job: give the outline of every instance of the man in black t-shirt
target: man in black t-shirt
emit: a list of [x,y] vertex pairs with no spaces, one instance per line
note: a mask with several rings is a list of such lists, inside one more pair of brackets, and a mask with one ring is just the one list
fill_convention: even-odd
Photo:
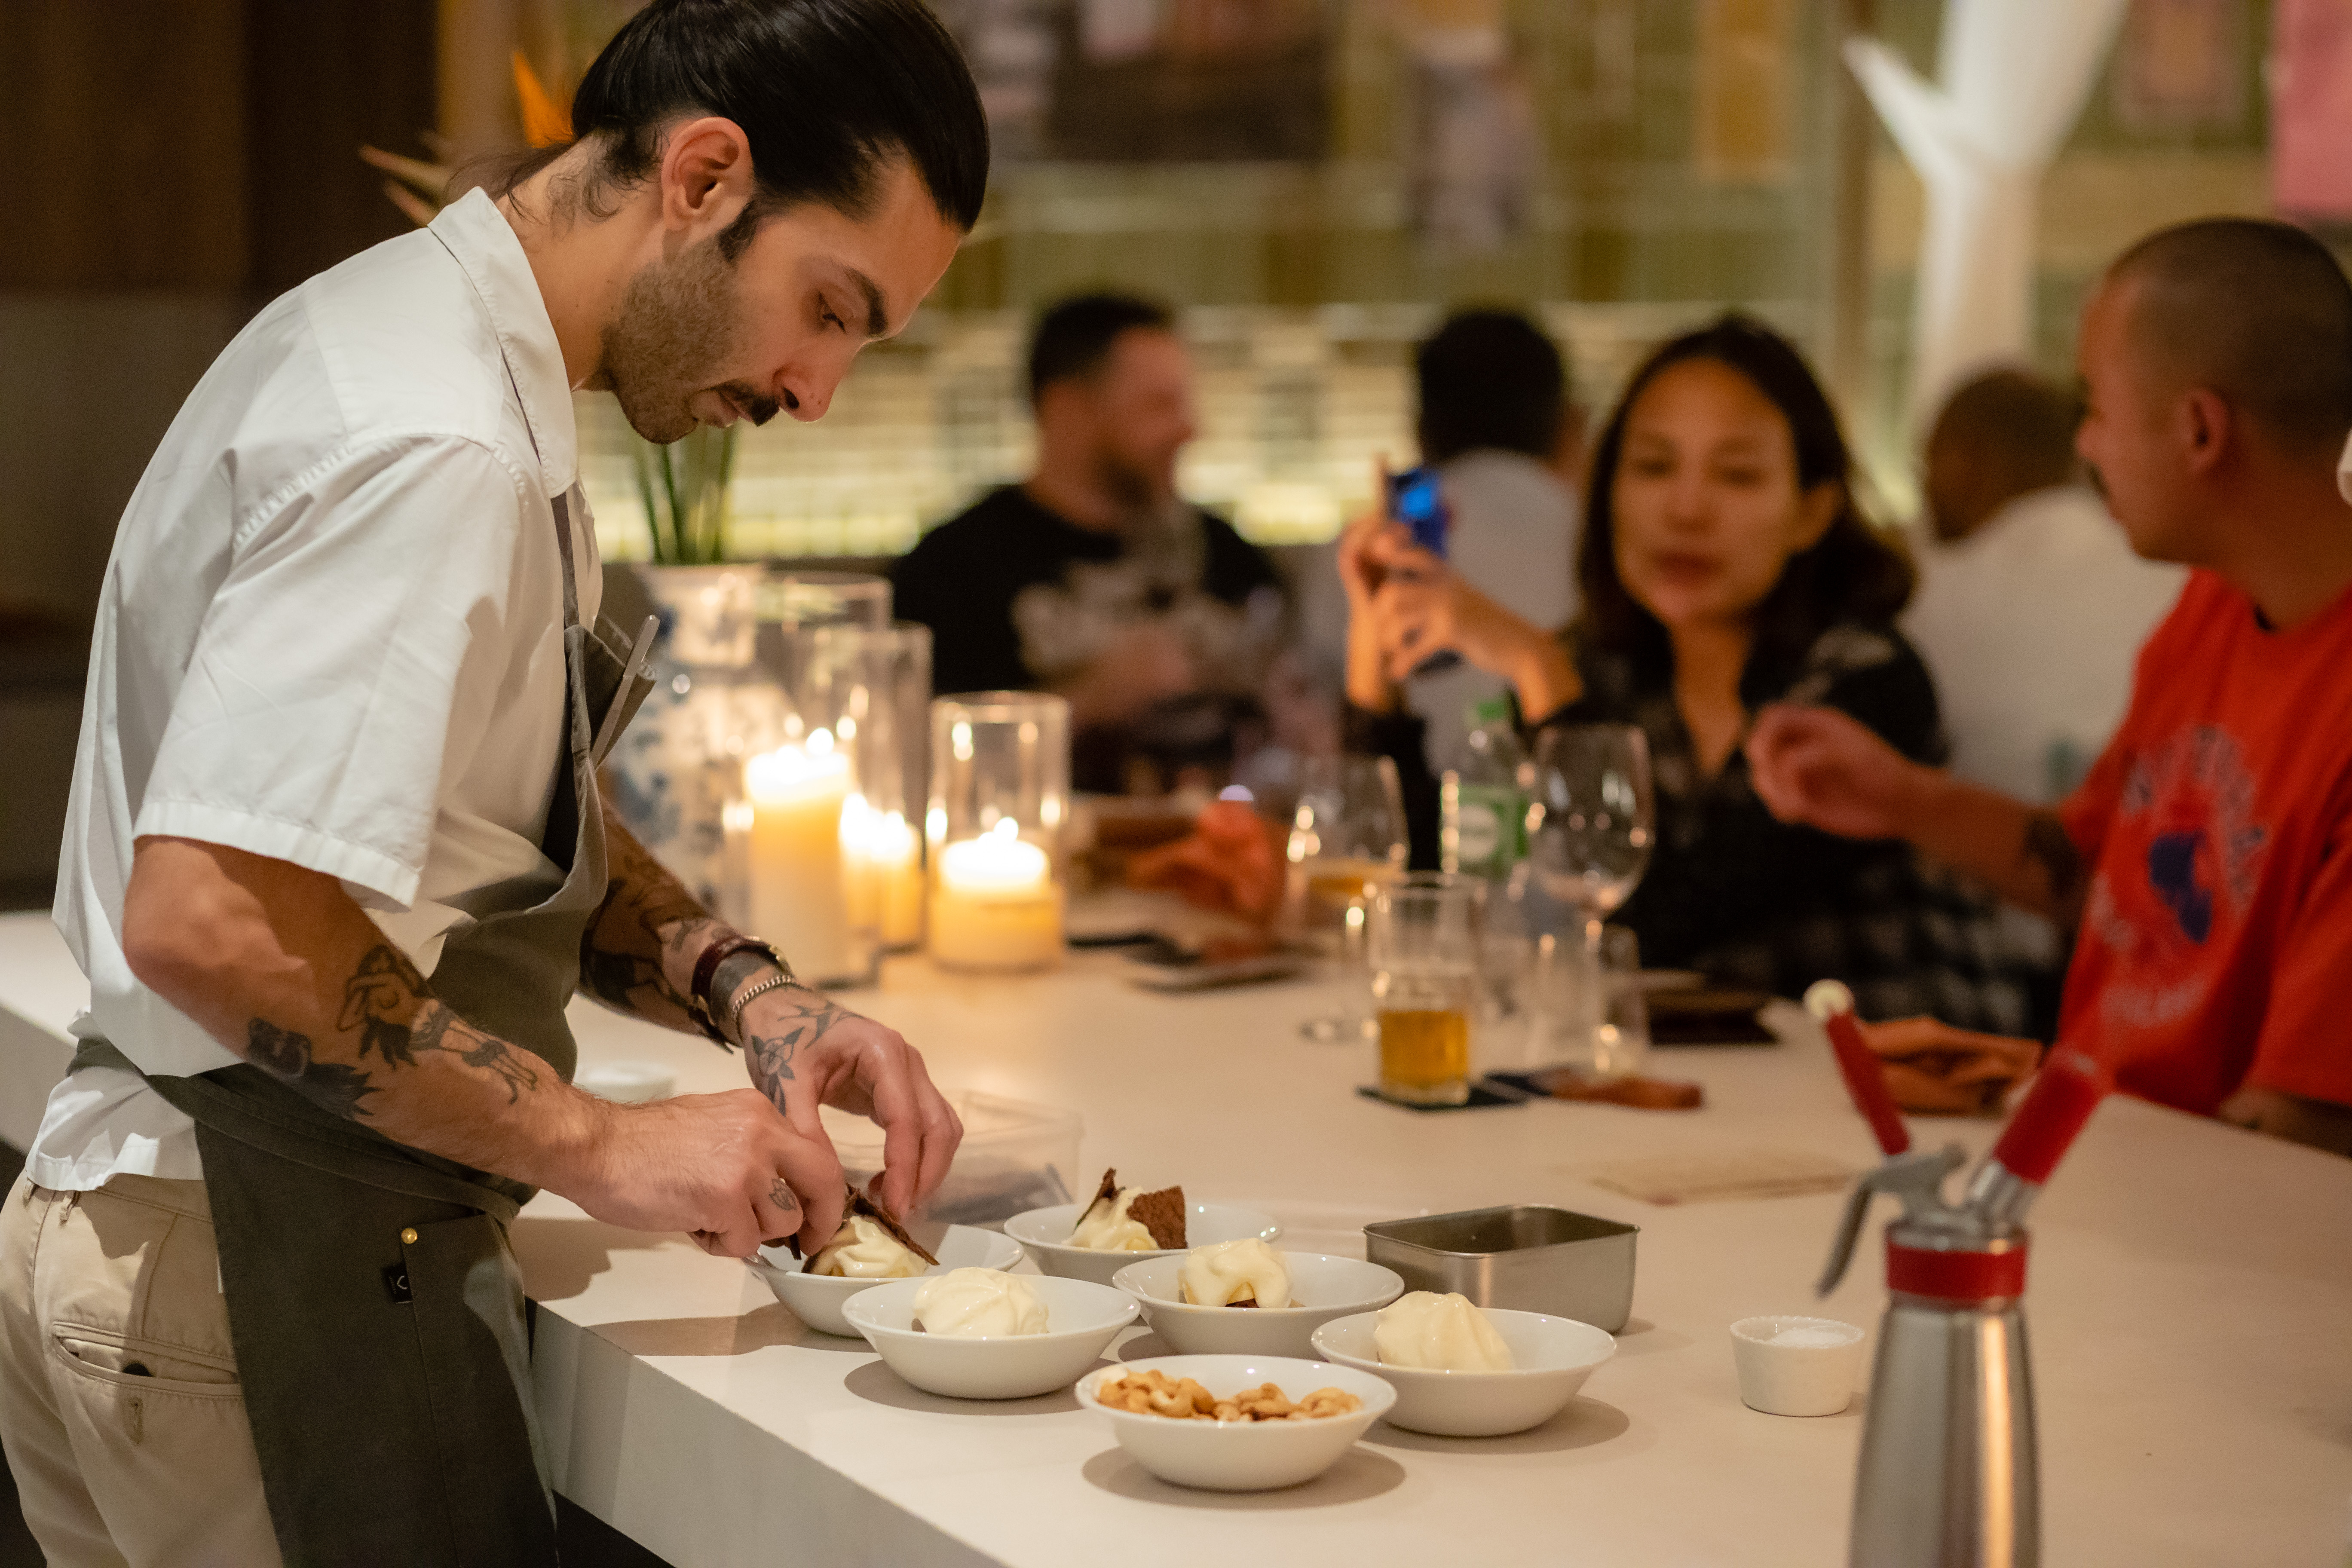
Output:
[[898,612],[933,629],[935,686],[942,692],[1005,689],[1053,689],[1072,701],[1077,787],[1116,792],[1141,784],[1164,786],[1192,765],[1214,770],[1232,757],[1236,731],[1255,719],[1255,694],[1284,634],[1285,595],[1272,563],[1222,520],[1180,500],[1174,488],[1178,456],[1195,433],[1189,359],[1164,308],[1122,296],[1087,296],[1058,304],[1041,320],[1028,362],[1038,441],[1036,472],[1024,484],[1000,489],[926,535],[893,573]]

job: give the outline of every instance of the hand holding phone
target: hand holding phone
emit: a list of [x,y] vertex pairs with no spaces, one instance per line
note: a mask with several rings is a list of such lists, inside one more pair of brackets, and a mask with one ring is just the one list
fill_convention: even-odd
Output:
[[1388,514],[1406,526],[1417,546],[1442,560],[1446,556],[1451,518],[1435,469],[1424,466],[1387,477]]

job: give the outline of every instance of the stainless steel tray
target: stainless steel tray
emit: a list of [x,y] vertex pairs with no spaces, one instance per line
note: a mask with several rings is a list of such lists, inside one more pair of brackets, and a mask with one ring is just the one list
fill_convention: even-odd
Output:
[[1631,1312],[1638,1226],[1545,1205],[1517,1205],[1383,1222],[1365,1226],[1367,1258],[1400,1273],[1409,1289],[1461,1293],[1476,1305],[1538,1312],[1586,1321],[1612,1334],[1622,1330]]

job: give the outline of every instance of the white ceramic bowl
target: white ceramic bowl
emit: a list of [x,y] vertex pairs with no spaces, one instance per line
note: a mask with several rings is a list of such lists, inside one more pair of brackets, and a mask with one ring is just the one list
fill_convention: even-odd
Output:
[[1510,1350],[1516,1366],[1505,1372],[1451,1372],[1392,1367],[1379,1363],[1374,1338],[1376,1314],[1367,1313],[1328,1321],[1312,1335],[1313,1350],[1333,1363],[1377,1374],[1395,1386],[1398,1400],[1385,1418],[1394,1426],[1446,1436],[1492,1436],[1526,1430],[1550,1419],[1572,1400],[1594,1370],[1615,1354],[1615,1339],[1597,1327],[1577,1321],[1517,1310],[1487,1308],[1486,1315]]
[[1153,1331],[1176,1353],[1312,1356],[1311,1336],[1318,1328],[1334,1319],[1371,1311],[1395,1300],[1405,1289],[1401,1276],[1385,1267],[1353,1258],[1310,1253],[1286,1253],[1282,1256],[1291,1276],[1294,1305],[1279,1309],[1195,1306],[1181,1301],[1179,1278],[1183,1255],[1172,1253],[1122,1268],[1113,1278],[1113,1284],[1137,1298]]
[[924,1333],[912,1326],[913,1298],[924,1282],[920,1278],[889,1281],[857,1293],[844,1307],[845,1317],[898,1376],[918,1389],[954,1398],[1010,1399],[1046,1394],[1066,1387],[1096,1363],[1107,1345],[1137,1317],[1137,1304],[1123,1293],[1083,1280],[1023,1276],[1046,1307],[1048,1331],[1037,1335],[962,1338]]
[[[1145,1359],[1096,1371],[1078,1381],[1077,1400],[1110,1420],[1118,1442],[1146,1470],[1163,1480],[1188,1487],[1233,1491],[1273,1489],[1309,1481],[1335,1464],[1395,1401],[1395,1390],[1382,1379],[1352,1369],[1304,1359],[1237,1355],[1181,1355]],[[1107,1408],[1094,1397],[1097,1384],[1127,1373],[1156,1370],[1172,1378],[1193,1377],[1215,1395],[1226,1395],[1271,1382],[1294,1401],[1324,1387],[1338,1387],[1363,1401],[1361,1408],[1349,1415],[1300,1421],[1231,1423],[1178,1419]]]
[[[803,1263],[781,1247],[763,1247],[750,1264],[785,1306],[810,1327],[824,1333],[854,1339],[860,1335],[843,1315],[843,1308],[852,1296],[887,1282],[878,1279],[812,1275],[803,1272]],[[941,1263],[926,1274],[941,1273],[956,1268],[977,1267],[1010,1271],[1024,1257],[1020,1245],[992,1231],[952,1225],[935,1251]]]
[[[1029,1210],[1003,1221],[1003,1232],[1017,1241],[1045,1273],[1108,1284],[1118,1270],[1139,1260],[1181,1256],[1182,1249],[1160,1249],[1139,1252],[1105,1252],[1068,1246],[1067,1239],[1087,1205],[1073,1203]],[[1195,1202],[1188,1205],[1187,1233],[1189,1247],[1254,1237],[1270,1241],[1281,1235],[1281,1226],[1263,1212],[1228,1205]]]
[[[1848,1406],[1864,1359],[1866,1335],[1860,1327],[1837,1321],[1806,1316],[1769,1315],[1742,1319],[1729,1326],[1736,1369],[1742,1402],[1759,1412],[1788,1416],[1820,1416],[1838,1414]],[[1770,1341],[1786,1330],[1800,1330],[1835,1342],[1818,1345],[1773,1344]]]

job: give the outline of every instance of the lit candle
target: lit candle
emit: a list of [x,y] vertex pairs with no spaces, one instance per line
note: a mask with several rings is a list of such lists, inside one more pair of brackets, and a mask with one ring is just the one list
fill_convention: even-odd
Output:
[[873,931],[884,947],[898,948],[915,944],[921,937],[923,892],[919,838],[901,811],[877,812],[858,795],[852,795],[842,819],[842,840],[849,880],[849,908],[852,925]]
[[1063,892],[1052,880],[1050,861],[1045,850],[1019,837],[1017,823],[1003,817],[986,834],[943,847],[938,858],[937,880],[930,900],[930,948],[935,960],[949,966],[976,969],[1034,968],[1057,963],[1063,954]]
[[743,774],[751,814],[748,850],[750,921],[752,931],[773,943],[790,960],[796,973],[812,984],[848,976],[854,970],[840,827],[849,785],[849,758],[835,751],[830,732],[817,729],[803,746],[789,744],[747,760]]

